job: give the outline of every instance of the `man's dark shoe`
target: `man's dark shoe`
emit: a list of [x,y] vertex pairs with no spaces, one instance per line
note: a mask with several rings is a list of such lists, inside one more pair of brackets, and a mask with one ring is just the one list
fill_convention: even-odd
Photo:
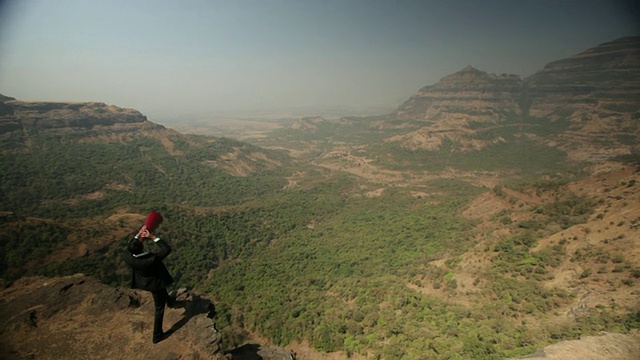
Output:
[[162,341],[168,337],[168,335],[167,333],[163,333],[159,335],[154,335],[152,340],[153,344],[154,344],[158,343]]

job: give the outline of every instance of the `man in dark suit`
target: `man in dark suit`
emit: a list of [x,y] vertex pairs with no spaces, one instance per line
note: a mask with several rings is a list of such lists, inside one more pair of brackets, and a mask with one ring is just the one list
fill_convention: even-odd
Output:
[[[129,254],[125,254],[125,261],[132,269],[131,287],[135,289],[140,289],[150,291],[153,296],[155,308],[155,313],[153,335],[153,344],[157,343],[165,339],[167,335],[163,330],[163,321],[165,305],[172,306],[173,300],[169,297],[166,287],[174,282],[174,280],[163,263],[163,259],[167,257],[172,250],[170,246],[164,241],[158,237],[152,234],[143,226],[136,236],[129,242],[128,247]],[[145,252],[143,242],[146,240],[152,240],[160,249],[157,253]]]

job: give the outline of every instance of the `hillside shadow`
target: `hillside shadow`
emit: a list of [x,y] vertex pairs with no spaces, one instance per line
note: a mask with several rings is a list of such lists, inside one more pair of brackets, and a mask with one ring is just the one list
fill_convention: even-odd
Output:
[[239,347],[229,351],[225,352],[225,355],[229,354],[233,360],[263,360],[262,356],[258,355],[258,351],[260,350],[260,345],[256,344],[246,344]]
[[189,300],[183,300],[175,301],[174,305],[170,306],[172,308],[184,308],[185,310],[182,318],[172,326],[169,330],[165,332],[167,338],[189,322],[190,319],[197,315],[206,313],[208,318],[212,318],[216,315],[215,306],[209,299],[205,299],[197,295],[191,295]]

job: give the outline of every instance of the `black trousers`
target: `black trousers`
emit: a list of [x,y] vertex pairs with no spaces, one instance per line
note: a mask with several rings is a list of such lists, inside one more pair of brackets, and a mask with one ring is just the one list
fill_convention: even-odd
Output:
[[153,296],[155,308],[154,326],[153,333],[153,339],[159,339],[163,334],[163,321],[165,306],[169,300],[169,296],[166,288],[164,288],[159,290],[151,292]]

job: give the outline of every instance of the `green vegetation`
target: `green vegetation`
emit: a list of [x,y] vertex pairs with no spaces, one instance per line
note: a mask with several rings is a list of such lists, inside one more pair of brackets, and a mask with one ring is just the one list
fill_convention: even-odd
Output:
[[450,140],[445,140],[440,148],[434,151],[418,150],[410,150],[398,147],[395,143],[386,143],[382,145],[378,145],[371,149],[370,156],[376,159],[375,163],[380,166],[396,170],[409,171],[441,171],[448,167],[469,171],[515,171],[524,175],[559,172],[564,172],[571,167],[566,161],[566,157],[564,153],[557,149],[545,146],[525,137],[511,139],[509,142],[501,142],[491,145],[480,151],[463,152],[459,150],[460,145]]
[[[256,142],[263,146],[280,146],[285,140],[290,148],[308,149],[310,143],[320,152],[331,149],[337,144],[345,143],[354,146],[364,145],[372,143],[382,142],[387,137],[403,133],[410,129],[417,129],[425,123],[418,121],[397,121],[403,125],[395,129],[382,130],[372,126],[373,122],[382,120],[378,117],[354,118],[346,118],[340,121],[332,121],[320,119],[314,119],[300,120],[302,128],[286,127],[271,132],[268,137]],[[391,119],[386,121],[394,123]]]
[[[192,151],[183,156],[171,156],[158,140],[143,136],[132,137],[127,143],[91,143],[74,141],[64,136],[49,135],[45,133],[32,136],[29,151],[0,154],[0,167],[11,170],[0,173],[1,192],[0,201],[5,211],[59,219],[101,215],[122,206],[188,202],[194,206],[215,206],[237,204],[282,187],[285,183],[281,173],[265,170],[266,165],[259,162],[252,163],[258,170],[257,175],[245,177],[233,176],[210,165],[207,161],[216,161],[220,155],[239,149],[241,158],[258,149],[249,145],[226,139],[210,142],[205,139],[193,138],[199,140]],[[101,192],[98,198],[86,199],[87,194]],[[77,203],[73,206],[60,206],[69,201]],[[280,154],[271,152],[271,157],[282,158]],[[186,147],[184,141],[177,146]]]
[[6,278],[13,279],[22,276],[21,267],[26,263],[34,261],[36,262],[50,253],[59,244],[65,241],[68,234],[69,230],[53,222],[45,221],[31,221],[29,222],[22,222],[14,226],[6,226],[3,222],[2,231],[0,231],[0,253],[3,254],[0,258],[0,273]]
[[[255,332],[279,345],[305,340],[320,351],[344,351],[348,354],[367,353],[379,359],[500,359],[527,354],[552,341],[610,329],[624,331],[639,326],[638,314],[621,315],[605,307],[593,309],[589,315],[567,323],[529,326],[530,318],[543,319],[570,301],[573,293],[541,284],[568,254],[565,240],[541,250],[536,242],[549,232],[584,222],[596,206],[590,199],[563,191],[561,176],[554,174],[551,181],[539,181],[540,175],[552,172],[568,174],[563,153],[507,131],[499,136],[510,136],[509,142],[496,144],[479,152],[461,153],[452,140],[436,152],[406,151],[391,143],[371,146],[371,140],[389,136],[371,128],[364,120],[351,123],[345,130],[330,122],[320,122],[316,133],[304,139],[290,129],[275,134],[284,138],[318,142],[320,147],[355,136],[364,153],[385,168],[422,172],[452,167],[464,170],[503,170],[520,175],[521,190],[556,195],[553,201],[529,210],[524,221],[511,210],[495,215],[495,222],[510,228],[510,236],[493,240],[487,250],[489,267],[474,275],[480,302],[463,305],[438,295],[464,293],[465,282],[458,279],[465,254],[476,247],[475,222],[459,216],[463,208],[487,190],[507,199],[508,187],[481,188],[461,179],[436,179],[405,187],[386,186],[377,196],[367,196],[372,185],[342,172],[330,172],[294,162],[280,152],[269,151],[233,140],[177,135],[170,138],[176,155],[169,152],[158,139],[134,135],[121,143],[85,142],[80,134],[37,133],[2,137],[0,182],[0,210],[13,213],[0,217],[0,276],[10,281],[24,275],[63,275],[83,272],[113,285],[128,286],[129,271],[121,258],[130,235],[118,236],[116,241],[82,255],[53,257],[58,250],[121,233],[133,234],[137,228],[127,229],[124,220],[110,229],[103,220],[120,210],[141,214],[153,209],[161,212],[166,220],[159,233],[176,249],[166,261],[179,286],[193,287],[210,294],[216,300],[218,326],[229,349],[243,342],[245,332]],[[247,176],[232,175],[214,164],[227,164],[228,153],[254,170]],[[602,254],[588,254],[620,266],[626,265],[621,253],[606,259]],[[639,269],[624,268],[629,277],[622,285],[633,286]],[[258,151],[271,160],[252,160]],[[583,271],[584,279],[597,276],[590,271]],[[301,179],[293,186],[287,186],[293,176]],[[86,218],[99,225],[87,225]]]
[[568,118],[564,117],[558,120],[552,121],[547,118],[541,117],[536,117],[530,116],[523,121],[528,125],[525,131],[542,137],[547,136],[553,134],[557,134],[562,132],[568,130],[571,124],[570,120]]

